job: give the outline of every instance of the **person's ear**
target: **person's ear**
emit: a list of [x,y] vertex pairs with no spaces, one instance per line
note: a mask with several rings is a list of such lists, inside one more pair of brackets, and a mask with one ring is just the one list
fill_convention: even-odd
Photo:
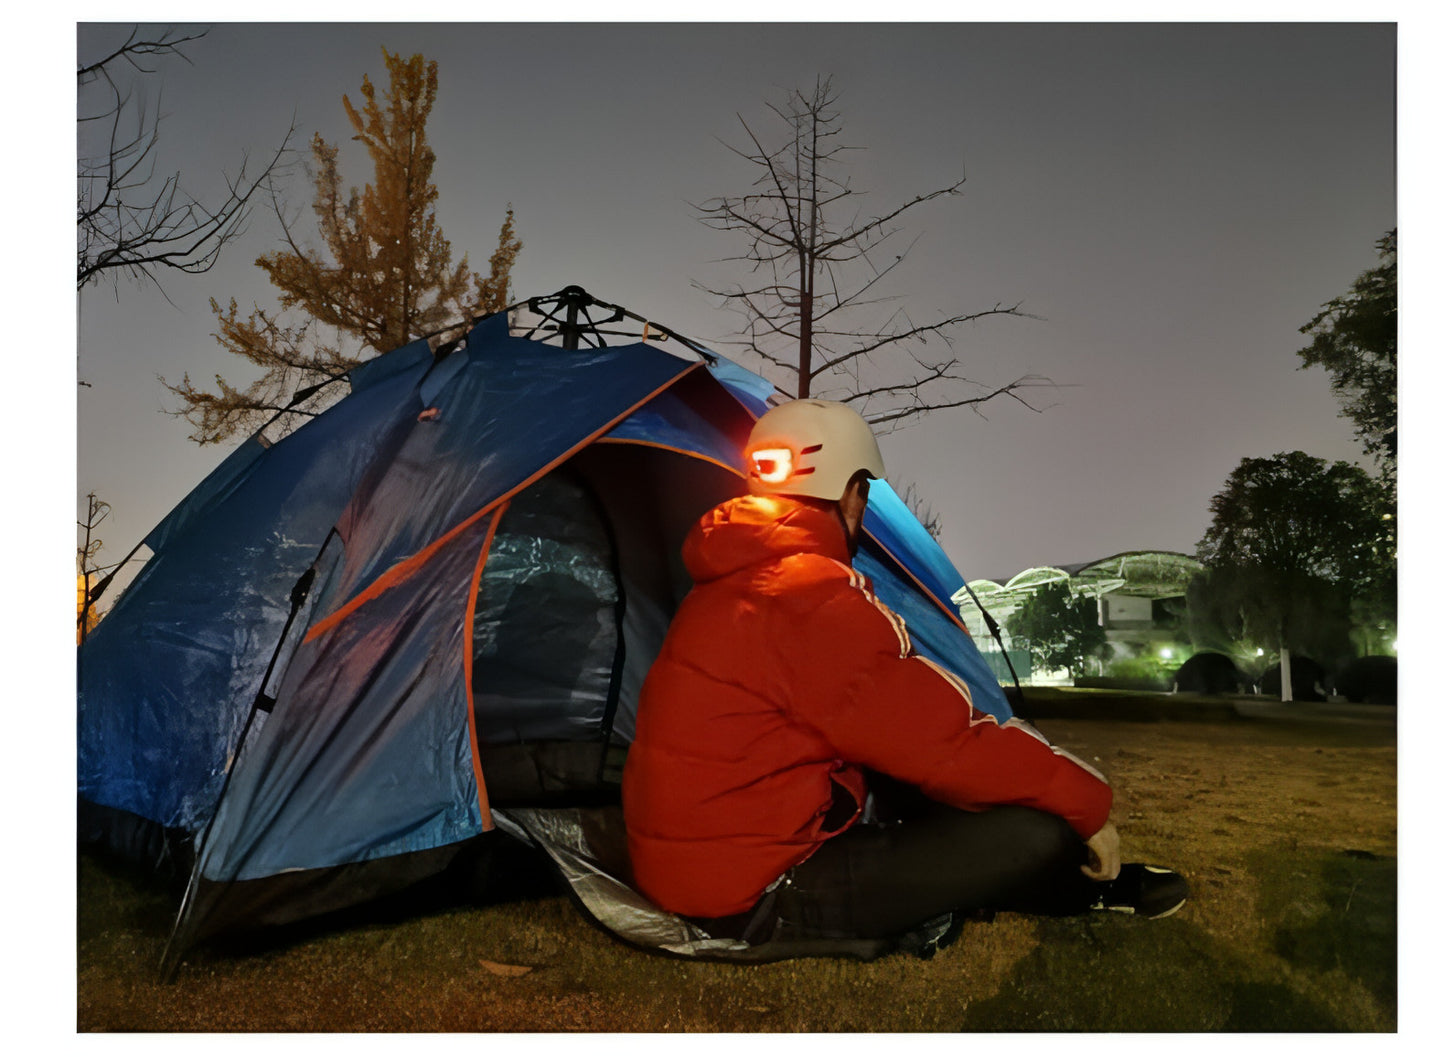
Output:
[[869,492],[869,478],[866,473],[860,472],[851,478],[839,502],[840,514],[852,530],[856,532],[856,526],[861,524]]

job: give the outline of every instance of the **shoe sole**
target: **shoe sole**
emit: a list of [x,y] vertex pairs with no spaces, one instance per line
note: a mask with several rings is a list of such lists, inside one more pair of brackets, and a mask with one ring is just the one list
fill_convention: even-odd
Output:
[[1136,908],[1127,905],[1115,906],[1104,905],[1091,908],[1097,911],[1104,911],[1139,916],[1149,920],[1156,920],[1171,916],[1180,910],[1188,900],[1184,899],[1168,909],[1154,914],[1142,914]]

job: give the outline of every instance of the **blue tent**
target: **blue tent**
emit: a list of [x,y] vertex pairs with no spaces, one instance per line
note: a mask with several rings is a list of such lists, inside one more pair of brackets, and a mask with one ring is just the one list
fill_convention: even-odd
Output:
[[[273,445],[257,436],[239,447],[144,539],[152,557],[80,649],[78,764],[82,835],[136,855],[180,850],[191,875],[171,955],[200,937],[237,926],[289,921],[390,892],[444,869],[461,848],[498,828],[546,849],[592,916],[624,938],[688,954],[736,948],[652,909],[626,885],[626,868],[597,819],[611,818],[641,681],[689,581],[677,555],[683,535],[705,510],[744,489],[739,455],[748,430],[773,393],[767,381],[649,322],[640,341],[608,346],[605,327],[579,325],[571,316],[518,337],[503,312],[480,321],[463,340],[434,352],[421,340],[351,371],[349,396]],[[873,489],[857,564],[908,623],[916,649],[966,680],[979,707],[1007,719],[1007,702],[949,601],[964,579],[892,490]],[[603,304],[570,287],[573,308]],[[537,339],[561,332],[565,348]]]

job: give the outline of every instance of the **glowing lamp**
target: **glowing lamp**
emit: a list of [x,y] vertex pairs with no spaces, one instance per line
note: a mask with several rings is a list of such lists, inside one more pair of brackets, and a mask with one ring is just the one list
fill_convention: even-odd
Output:
[[785,447],[775,449],[760,449],[752,453],[753,472],[758,479],[767,484],[780,484],[787,480],[793,471],[793,452]]

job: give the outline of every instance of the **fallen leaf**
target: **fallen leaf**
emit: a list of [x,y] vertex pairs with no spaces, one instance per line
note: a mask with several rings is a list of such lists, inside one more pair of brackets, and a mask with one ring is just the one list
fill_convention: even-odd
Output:
[[493,975],[506,976],[520,976],[532,971],[533,966],[507,964],[484,960],[480,960],[481,967]]

